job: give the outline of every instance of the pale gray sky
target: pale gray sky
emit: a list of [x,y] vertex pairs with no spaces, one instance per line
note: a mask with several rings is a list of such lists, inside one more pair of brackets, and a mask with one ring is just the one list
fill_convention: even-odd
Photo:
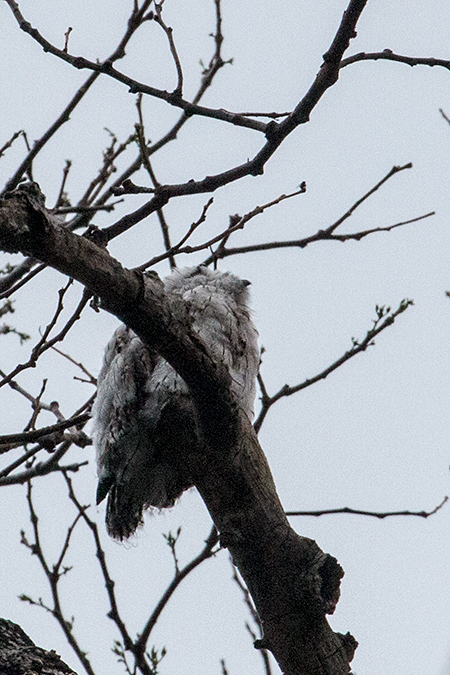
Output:
[[[378,61],[350,65],[312,113],[310,122],[290,136],[270,161],[263,176],[245,179],[217,192],[207,221],[197,239],[225,228],[230,214],[243,213],[307,182],[307,193],[263,213],[235,238],[234,245],[303,237],[331,224],[394,166],[413,162],[413,168],[394,177],[353,215],[342,232],[386,226],[436,210],[434,218],[356,242],[314,244],[305,248],[229,257],[219,265],[251,280],[254,315],[265,350],[262,373],[270,393],[315,375],[338,358],[371,327],[376,304],[396,307],[405,296],[416,302],[365,354],[356,357],[322,382],[274,406],[260,434],[285,510],[349,507],[370,510],[432,510],[449,491],[450,329],[450,249],[449,232],[450,128],[438,111],[442,107],[450,116],[450,75],[446,69]],[[429,519],[397,518],[382,520],[343,515],[292,519],[293,526],[339,560],[345,570],[341,599],[331,623],[335,630],[352,633],[360,643],[353,665],[356,675],[450,675],[450,506]],[[338,0],[268,3],[223,0],[224,57],[235,61],[222,70],[203,104],[235,111],[282,111],[292,109],[309,87],[341,19],[346,3]],[[190,672],[202,675],[220,673],[219,659],[225,658],[230,675],[261,672],[260,659],[245,631],[246,611],[233,583],[226,551],[201,566],[180,588],[158,623],[153,642],[168,649],[160,673]],[[209,517],[197,493],[191,492],[170,512],[147,518],[146,526],[128,546],[108,541],[103,525],[104,505],[95,511],[129,630],[137,633],[172,576],[171,557],[160,533],[183,526],[179,552],[182,563],[197,553],[210,529]],[[87,76],[47,54],[19,29],[6,3],[0,4],[0,147],[17,129],[26,129],[30,141],[40,137]],[[122,84],[102,78],[35,163],[35,177],[53,205],[66,158],[74,160],[67,188],[75,202],[100,164],[110,128],[122,141],[134,131],[135,99]],[[23,487],[0,488],[1,561],[0,615],[19,623],[37,644],[58,651],[77,671],[83,672],[51,615],[17,601],[19,592],[46,599],[50,596],[39,563],[19,543],[21,529],[30,530]],[[442,0],[397,2],[369,1],[348,54],[389,49],[401,54],[449,59],[450,5]],[[195,119],[153,161],[160,183],[177,183],[222,171],[253,156],[261,144],[261,135],[213,120]],[[112,51],[123,31],[132,2],[45,2],[21,1],[22,12],[49,40],[62,47],[67,26],[71,26],[70,52],[100,60]],[[99,675],[122,672],[109,648],[118,634],[105,615],[107,604],[91,544],[80,527],[68,562],[75,567],[63,582],[66,612],[76,617],[75,632]],[[208,61],[212,50],[213,1],[165,0],[165,20],[173,29],[186,75],[186,96],[194,92],[200,76],[199,60]],[[158,27],[148,24],[132,42],[120,69],[148,84],[170,90],[177,81]],[[46,401],[58,400],[65,415],[86,398],[89,386],[73,380],[79,371],[56,354],[47,354],[38,369],[25,371],[18,381],[36,394],[47,376]],[[47,270],[17,298],[13,323],[36,341],[56,306],[55,291],[65,283],[61,275]],[[37,480],[35,490],[46,546],[56,556],[73,514],[58,476]],[[113,317],[88,311],[63,348],[97,375],[105,343],[117,323]],[[154,216],[111,244],[110,251],[126,265],[139,265],[161,250],[161,236]],[[24,399],[6,387],[0,390],[0,434],[21,430],[31,413]],[[205,195],[173,200],[165,210],[175,241],[200,214]],[[179,115],[159,101],[145,100],[147,134],[156,141]],[[0,366],[4,371],[29,357],[14,335],[1,338]],[[82,503],[94,503],[96,466],[92,463],[75,478]],[[25,153],[19,139],[0,162],[1,184],[9,178]],[[125,210],[120,206],[114,214],[101,214],[94,220],[100,227],[114,222]],[[92,448],[71,451],[72,460],[93,456]],[[76,284],[67,303],[67,316],[81,293]],[[125,207],[132,210],[144,200],[129,196]],[[49,414],[41,416],[41,424],[55,421]]]

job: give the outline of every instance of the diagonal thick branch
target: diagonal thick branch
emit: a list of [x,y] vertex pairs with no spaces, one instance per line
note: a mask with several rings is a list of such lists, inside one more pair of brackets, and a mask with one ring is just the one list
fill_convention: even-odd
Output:
[[26,184],[0,201],[0,249],[32,256],[79,281],[100,298],[102,307],[125,322],[150,346],[158,351],[179,372],[189,387],[199,414],[204,442],[201,452],[183,458],[189,465],[191,474],[219,532],[222,546],[228,547],[255,602],[264,630],[264,638],[255,646],[271,650],[286,675],[345,675],[357,644],[352,637],[333,633],[324,614],[333,612],[339,597],[339,585],[343,572],[335,559],[321,551],[314,541],[297,535],[291,528],[284,513],[266,460],[251,424],[235,403],[230,390],[230,376],[224,365],[213,360],[186,320],[183,302],[175,303],[165,295],[163,286],[157,277],[125,269],[102,248],[86,237],[81,237],[59,226],[45,208],[43,198],[36,184]]

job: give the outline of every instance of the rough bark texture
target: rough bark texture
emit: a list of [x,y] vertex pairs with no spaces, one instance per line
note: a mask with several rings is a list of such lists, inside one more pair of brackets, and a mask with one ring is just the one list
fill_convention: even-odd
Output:
[[76,673],[63,662],[55,651],[48,651],[36,646],[18,625],[5,619],[0,619],[0,675],[76,675]]
[[299,536],[290,527],[278,497],[270,470],[253,428],[244,414],[240,415],[230,392],[228,372],[224,366],[214,362],[199,339],[191,333],[181,305],[170,304],[158,279],[154,277],[143,278],[141,274],[125,269],[102,248],[85,237],[78,236],[54,223],[45,210],[43,199],[35,184],[29,184],[7,196],[0,204],[0,249],[31,255],[86,285],[101,301],[102,307],[126,323],[146,342],[155,349],[179,372],[190,388],[200,414],[205,442],[201,451],[184,459],[191,467],[190,472],[220,534],[222,544],[228,548],[251,593],[264,628],[264,637],[254,646],[270,649],[286,675],[343,675],[350,672],[349,664],[357,644],[352,635],[343,636],[332,631],[325,617],[325,613],[332,613],[339,598],[339,584],[344,572],[334,558],[322,552],[313,540]]

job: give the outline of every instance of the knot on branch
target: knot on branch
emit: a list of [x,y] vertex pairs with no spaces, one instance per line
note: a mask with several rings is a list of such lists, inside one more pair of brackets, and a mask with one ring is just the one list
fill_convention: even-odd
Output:
[[344,570],[333,556],[326,554],[323,562],[318,571],[321,581],[320,593],[323,603],[323,607],[326,614],[333,614],[340,597],[340,581],[344,575]]
[[101,248],[106,248],[108,243],[108,236],[106,232],[102,229],[95,225],[91,224],[88,228],[84,235],[88,239],[94,243]]
[[353,660],[354,655],[359,643],[357,641],[348,631],[345,635],[340,633],[336,633],[337,637],[338,637],[347,656],[349,663]]
[[36,182],[28,182],[20,185],[13,192],[7,192],[0,202],[0,238],[1,246],[4,251],[13,253],[20,252],[27,254],[33,249],[35,244],[52,224],[45,208],[45,198]]

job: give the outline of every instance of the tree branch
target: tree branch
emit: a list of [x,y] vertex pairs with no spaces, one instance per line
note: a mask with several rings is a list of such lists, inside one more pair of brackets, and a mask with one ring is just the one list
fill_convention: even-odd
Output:
[[79,68],[86,68],[106,74],[126,84],[132,93],[143,93],[162,99],[171,104],[182,108],[187,115],[203,115],[263,132],[268,140],[253,159],[226,171],[197,181],[193,180],[183,184],[161,186],[156,190],[154,198],[132,213],[105,229],[108,240],[124,232],[163,206],[173,197],[214,191],[220,187],[249,175],[256,176],[263,173],[264,166],[288,135],[298,126],[308,121],[310,114],[328,88],[337,82],[339,75],[339,65],[343,55],[355,33],[356,24],[368,0],[350,0],[338,30],[330,48],[324,56],[324,61],[311,87],[290,115],[280,124],[274,121],[264,124],[222,109],[214,110],[196,105],[170,93],[141,84],[117,71],[112,65],[113,57],[102,63],[95,63],[81,57],[74,57],[52,45],[34,28],[25,20],[15,0],[6,0],[22,30],[28,33],[48,51]]
[[48,651],[36,646],[20,627],[12,622],[4,619],[0,619],[0,670],[3,675],[27,675],[39,671],[48,675],[77,675],[74,671],[61,660],[54,650]]
[[380,333],[393,324],[398,316],[408,309],[408,307],[414,304],[412,300],[408,299],[403,299],[396,310],[392,312],[390,307],[380,306],[376,306],[377,317],[373,322],[373,327],[368,331],[361,342],[352,337],[353,345],[351,349],[346,351],[342,356],[314,377],[306,379],[300,384],[294,386],[284,385],[274,396],[269,396],[263,382],[261,375],[259,377],[259,381],[261,392],[262,407],[259,415],[254,424],[255,431],[258,433],[271,406],[283,397],[290,396],[308,387],[325,378],[334,371],[356,355],[365,351],[370,346],[374,345],[374,338]]
[[432,67],[437,66],[450,70],[450,60],[446,60],[427,57],[413,57],[396,54],[391,49],[386,49],[381,52],[368,53],[360,52],[347,58],[342,60],[340,64],[340,69],[357,62],[371,60],[371,61],[382,60],[386,60],[400,62],[410,66],[423,65]]
[[[83,57],[70,55],[66,50],[57,48],[41,35],[39,31],[28,22],[20,11],[18,4],[15,0],[5,0],[11,9],[21,30],[29,34],[37,43],[41,45],[44,51],[50,53],[78,69],[85,69],[92,70],[96,74],[104,74],[126,85],[131,93],[142,93],[165,101],[171,105],[181,108],[188,116],[196,115],[203,116],[227,122],[237,126],[244,127],[266,133],[267,124],[246,118],[224,109],[213,109],[198,105],[184,99],[176,92],[170,92],[147,85],[136,80],[117,70],[113,65],[114,61],[124,56],[124,52],[117,56],[113,55],[101,63],[92,61]],[[147,7],[151,4],[150,0],[143,3]]]
[[449,498],[446,495],[443,500],[432,511],[419,511],[417,512],[405,510],[401,511],[383,512],[373,512],[346,507],[334,509],[329,509],[313,511],[286,511],[286,515],[289,517],[296,516],[314,516],[316,517],[324,515],[341,514],[349,514],[369,516],[381,519],[394,516],[411,516],[420,517],[425,519],[437,513],[447,502]]
[[62,576],[68,572],[71,568],[61,568],[63,562],[69,546],[70,539],[76,525],[80,518],[79,512],[68,530],[57,563],[51,566],[47,560],[41,545],[39,526],[39,519],[35,510],[32,495],[32,484],[28,481],[27,490],[27,498],[34,539],[33,543],[29,543],[23,530],[21,541],[38,559],[49,582],[52,596],[53,606],[47,606],[40,598],[38,602],[25,595],[20,596],[21,600],[40,606],[52,614],[58,622],[67,640],[79,659],[88,675],[95,675],[94,671],[86,654],[80,647],[73,631],[73,623],[66,620],[60,601],[59,590],[59,582]]
[[134,647],[135,652],[144,655],[149,637],[156,623],[164,608],[181,582],[188,575],[205,560],[215,555],[218,551],[214,549],[219,539],[215,525],[205,541],[205,545],[198,555],[180,570],[177,569],[173,579],[153,611]]
[[55,424],[35,430],[28,431],[15,434],[0,436],[0,454],[9,449],[9,447],[5,448],[4,446],[8,446],[33,442],[56,432],[60,432],[73,426],[84,425],[90,418],[90,414],[84,414],[70,419],[61,421]]
[[35,183],[20,187],[0,203],[0,248],[8,252],[21,252],[35,257],[86,285],[92,293],[100,297],[104,309],[114,314],[134,330],[144,342],[164,357],[184,379],[190,390],[198,412],[204,443],[201,452],[183,458],[220,534],[222,546],[228,547],[252,595],[263,625],[265,637],[256,646],[271,650],[286,675],[321,673],[346,674],[357,643],[352,639],[333,632],[325,618],[325,612],[332,613],[339,598],[339,585],[343,572],[335,559],[323,553],[313,540],[298,536],[290,527],[278,497],[267,462],[248,418],[240,411],[231,393],[229,372],[223,364],[214,361],[187,322],[184,302],[170,300],[156,274],[147,276],[125,269],[103,249],[85,237],[81,237],[60,226],[45,209],[43,198]]

